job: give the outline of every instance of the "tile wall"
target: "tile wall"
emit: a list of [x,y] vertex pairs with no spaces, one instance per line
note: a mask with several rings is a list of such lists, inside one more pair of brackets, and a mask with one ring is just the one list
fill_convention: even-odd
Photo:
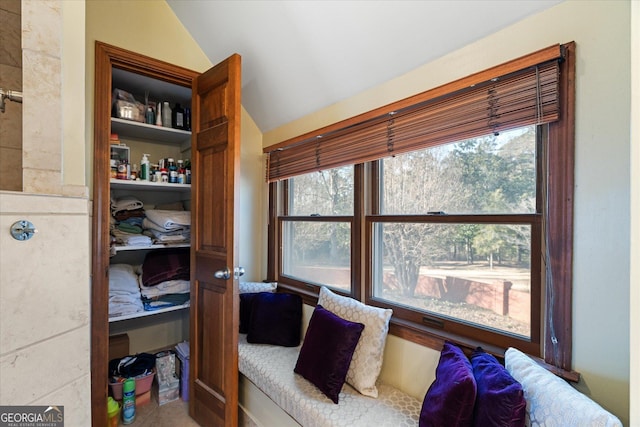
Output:
[[[0,87],[5,91],[9,90],[22,92],[22,66],[21,43],[21,0],[0,0]],[[0,172],[0,190],[22,191],[22,103],[5,101],[5,113],[0,113]]]
[[[84,1],[42,0],[0,0],[0,32],[5,25],[13,32],[17,22],[19,36],[0,34],[0,60],[5,57],[22,66],[20,82],[24,98],[21,117],[11,121],[11,131],[6,126],[6,115],[0,118],[0,405],[63,405],[65,413],[65,426],[89,426],[91,422],[90,353],[90,203],[82,166],[79,179],[65,180],[64,173],[74,166],[65,160],[67,147],[74,147],[74,155],[84,159],[84,119],[68,122],[63,119],[71,104],[83,112],[84,79],[65,79],[65,75],[84,74],[84,22],[65,27],[64,23],[84,16]],[[29,241],[14,240],[9,233],[12,224],[20,220],[30,220],[39,231]],[[19,135],[22,141],[6,148],[5,135]],[[0,63],[0,78],[4,78],[15,67]],[[15,43],[21,51],[16,55],[6,53],[4,48]],[[7,178],[7,170],[18,171],[19,177]],[[73,55],[73,61],[62,61],[64,55]],[[80,95],[64,99],[63,92]],[[16,103],[7,104],[7,110],[14,110]]]

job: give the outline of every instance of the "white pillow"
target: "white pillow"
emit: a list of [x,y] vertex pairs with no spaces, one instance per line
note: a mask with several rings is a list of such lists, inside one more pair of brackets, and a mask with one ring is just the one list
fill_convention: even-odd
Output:
[[371,397],[378,397],[376,382],[381,370],[384,350],[388,329],[389,321],[392,315],[392,310],[369,306],[353,299],[335,294],[326,287],[321,287],[318,303],[328,310],[349,321],[363,323],[365,327],[354,352],[350,366],[347,374],[346,381],[362,394]]
[[277,282],[271,282],[267,283],[263,282],[239,282],[239,294],[247,293],[270,292],[275,292],[277,287]]
[[566,382],[538,364],[525,354],[514,348],[508,348],[505,354],[505,366],[507,370],[522,386],[527,404],[525,423],[528,426],[561,427],[588,427],[592,426],[613,427],[622,427],[620,420],[605,410],[585,395],[579,392]]

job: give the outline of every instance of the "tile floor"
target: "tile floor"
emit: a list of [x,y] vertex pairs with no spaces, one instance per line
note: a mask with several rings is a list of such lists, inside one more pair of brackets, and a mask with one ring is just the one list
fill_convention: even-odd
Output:
[[[189,415],[188,402],[185,402],[180,399],[158,407],[157,401],[151,398],[150,402],[136,406],[136,416],[134,422],[128,425],[132,427],[195,427],[199,426]],[[239,413],[239,426],[244,427],[258,427],[253,421],[240,410]],[[119,426],[124,426],[120,416]]]

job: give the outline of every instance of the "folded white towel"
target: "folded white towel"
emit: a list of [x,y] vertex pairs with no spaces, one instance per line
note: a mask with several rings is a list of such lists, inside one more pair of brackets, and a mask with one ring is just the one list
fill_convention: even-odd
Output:
[[144,286],[140,283],[140,294],[147,298],[151,298],[163,295],[172,294],[181,294],[190,292],[190,281],[186,280],[172,280],[168,281],[162,282],[160,284],[153,286],[148,287]]
[[134,273],[132,265],[126,264],[113,264],[109,266],[109,289],[110,295],[114,294],[125,294],[137,295],[139,300],[138,275]]
[[128,246],[152,246],[152,241],[150,237],[142,234],[135,234],[127,233],[117,229],[113,229],[115,230],[111,230],[111,234],[115,237],[117,243]]
[[143,208],[143,202],[136,198],[132,196],[126,196],[116,199],[111,198],[111,207],[112,213],[114,213],[126,210],[133,210]]
[[145,213],[148,220],[165,229],[166,230],[172,230],[185,227],[183,226],[190,226],[191,220],[191,211],[158,210],[147,210]]

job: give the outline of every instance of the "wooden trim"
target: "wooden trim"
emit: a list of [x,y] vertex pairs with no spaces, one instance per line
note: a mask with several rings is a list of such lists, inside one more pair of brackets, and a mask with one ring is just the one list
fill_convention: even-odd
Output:
[[490,80],[497,77],[507,75],[534,65],[549,61],[561,57],[560,45],[556,44],[508,62],[468,76],[398,101],[329,125],[264,148],[262,152],[266,153],[298,143],[316,136],[340,130],[364,122],[372,120],[389,112],[405,109],[413,105],[428,101]]
[[108,278],[109,258],[109,243],[110,199],[109,175],[110,167],[110,142],[111,124],[110,120],[112,84],[112,66],[143,75],[190,88],[192,80],[197,76],[197,72],[116,47],[96,40],[95,44],[94,145],[93,183],[92,261],[91,316],[91,381],[92,427],[107,426],[106,408],[108,388],[108,345],[109,335],[108,310],[109,282]]
[[552,341],[552,336],[549,332],[550,327],[548,317],[546,326],[547,330],[544,346],[544,360],[564,370],[570,370],[572,359],[572,300],[573,274],[573,216],[575,145],[575,76],[576,46],[574,41],[563,46],[565,56],[561,73],[560,88],[561,116],[559,121],[549,125],[548,147],[549,151],[549,175],[550,186],[556,190],[549,197],[548,240],[548,250],[552,261],[550,266],[553,278],[553,301],[551,313],[557,346]]

